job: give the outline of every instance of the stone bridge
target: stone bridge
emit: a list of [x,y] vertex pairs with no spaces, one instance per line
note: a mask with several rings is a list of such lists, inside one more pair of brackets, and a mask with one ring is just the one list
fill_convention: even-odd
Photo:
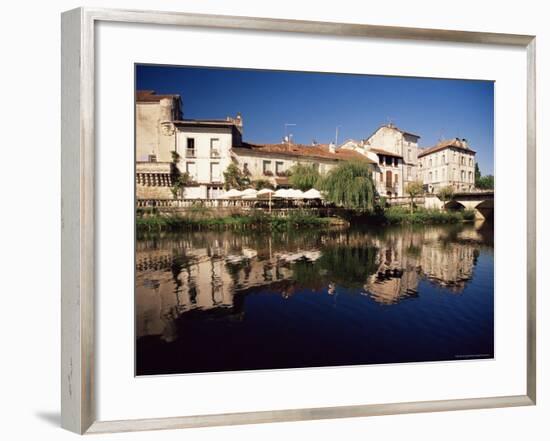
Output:
[[451,210],[461,210],[463,209],[474,210],[477,219],[493,219],[494,213],[494,190],[477,190],[479,191],[463,192],[458,192],[453,194],[452,199],[446,202],[441,201],[435,194],[426,198],[426,207],[433,208],[445,208]]

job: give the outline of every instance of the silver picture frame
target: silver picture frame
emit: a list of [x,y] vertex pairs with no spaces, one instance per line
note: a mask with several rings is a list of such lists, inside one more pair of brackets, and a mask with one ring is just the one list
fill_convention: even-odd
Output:
[[[535,36],[508,34],[323,22],[165,12],[79,8],[62,13],[62,155],[61,159],[62,185],[62,261],[61,392],[62,428],[81,434],[167,429],[355,417],[534,405],[536,401],[536,108]],[[95,350],[94,290],[95,282],[95,175],[94,170],[95,140],[95,92],[94,75],[95,53],[94,32],[96,24],[101,21],[264,31],[396,39],[486,44],[500,46],[509,45],[525,49],[527,60],[526,142],[527,170],[527,269],[527,315],[524,320],[527,331],[527,371],[524,395],[362,405],[203,415],[112,421],[99,421],[96,417],[97,404],[94,378]]]

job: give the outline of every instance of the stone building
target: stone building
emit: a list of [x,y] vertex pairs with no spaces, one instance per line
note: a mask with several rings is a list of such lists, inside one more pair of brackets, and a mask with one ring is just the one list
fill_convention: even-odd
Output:
[[427,191],[436,193],[441,188],[450,185],[457,190],[465,191],[474,189],[475,153],[464,139],[443,141],[431,148],[423,149],[418,146],[419,135],[400,129],[391,123],[381,126],[365,140],[349,140],[338,146],[331,144],[317,144],[305,145],[284,141],[279,144],[256,144],[243,142],[243,120],[240,114],[222,119],[184,119],[181,96],[172,94],[157,95],[154,91],[136,91],[136,186],[138,199],[172,199],[171,171],[174,151],[179,155],[178,170],[189,175],[192,182],[184,189],[184,198],[189,199],[214,199],[223,193],[224,172],[231,163],[235,164],[253,180],[266,180],[278,187],[287,186],[289,170],[296,164],[313,164],[323,175],[342,161],[361,160],[369,162],[373,169],[373,178],[379,195],[387,197],[406,197],[406,187],[409,182],[421,180]]
[[375,162],[373,177],[379,194],[388,197],[403,196],[407,183],[417,180],[418,142],[420,136],[403,130],[390,123],[379,127],[370,137],[361,141],[349,140],[339,148],[354,150],[361,153]]
[[419,163],[418,170],[419,178],[424,184],[427,191],[431,193],[437,193],[441,188],[450,186],[459,191],[470,191],[474,189],[475,185],[475,151],[471,149],[465,139],[456,138],[451,140],[446,140],[439,142],[436,146],[426,149],[422,149],[418,155]]
[[179,95],[157,95],[151,91],[138,91],[136,98],[136,174],[138,198],[146,199],[151,198],[172,199],[170,173],[173,152],[177,152],[180,158],[178,166],[182,173],[188,173],[192,181],[185,191],[185,197],[190,199],[199,198],[215,198],[223,192],[223,173],[231,162],[231,149],[242,145],[242,133],[243,123],[240,115],[223,119],[208,119],[198,120],[184,119],[181,108],[182,102]]
[[334,145],[321,144],[305,145],[291,143],[271,144],[250,144],[246,143],[241,147],[232,147],[233,157],[239,168],[249,174],[251,180],[269,180],[274,186],[283,187],[288,185],[288,176],[292,167],[297,164],[311,165],[317,168],[320,174],[325,174],[337,165],[343,161],[355,160],[364,161],[374,164],[372,160],[359,153],[350,150],[336,149]]

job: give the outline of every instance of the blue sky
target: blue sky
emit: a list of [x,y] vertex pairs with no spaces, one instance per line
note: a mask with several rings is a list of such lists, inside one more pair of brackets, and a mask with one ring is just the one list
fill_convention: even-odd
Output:
[[336,128],[340,125],[338,140],[367,138],[376,128],[390,120],[400,128],[420,135],[419,146],[424,147],[434,146],[440,138],[466,138],[476,154],[482,174],[493,174],[493,124],[494,116],[493,97],[494,91],[493,82],[460,80],[413,78],[359,75],[191,67],[137,65],[136,70],[136,89],[151,89],[159,93],[174,93],[182,95],[184,118],[223,118],[241,113],[244,121],[244,140],[249,142],[268,143],[280,142],[285,133],[285,123],[297,125],[288,128],[295,142],[308,144],[315,140],[322,143],[334,141]]

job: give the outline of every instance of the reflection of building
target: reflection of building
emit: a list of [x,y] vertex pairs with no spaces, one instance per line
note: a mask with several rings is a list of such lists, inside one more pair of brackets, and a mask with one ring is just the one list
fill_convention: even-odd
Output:
[[455,292],[462,292],[467,281],[471,280],[478,250],[477,246],[470,243],[453,242],[445,245],[437,230],[402,234],[394,238],[386,238],[382,241],[374,241],[379,248],[378,271],[369,278],[363,289],[377,302],[385,304],[393,304],[410,297],[418,296],[418,284],[422,278]]
[[171,172],[172,152],[177,152],[180,157],[179,168],[182,173],[188,173],[192,182],[185,188],[184,197],[188,199],[215,198],[221,194],[224,181],[224,172],[232,162],[252,180],[266,180],[277,186],[287,186],[290,167],[299,163],[315,165],[322,175],[343,161],[366,161],[372,165],[374,181],[379,195],[390,197],[405,195],[406,184],[420,179],[431,192],[449,184],[460,190],[471,190],[474,184],[475,153],[463,139],[442,142],[432,148],[422,149],[418,146],[419,135],[402,130],[391,123],[380,127],[368,138],[360,141],[348,140],[341,145],[313,143],[309,145],[296,144],[287,139],[278,144],[255,144],[243,142],[243,120],[240,114],[222,119],[183,119],[182,102],[180,95],[158,95],[151,91],[136,91],[136,173],[137,195],[139,199],[172,199],[171,186]]
[[[174,321],[186,313],[220,314],[240,317],[244,295],[251,295],[255,292],[275,292],[288,299],[296,291],[306,290],[320,294],[335,295],[341,286],[351,292],[362,292],[378,303],[389,305],[420,296],[418,289],[421,280],[425,279],[452,292],[462,292],[466,284],[472,277],[479,247],[474,241],[457,239],[447,243],[440,229],[398,230],[394,235],[390,232],[381,237],[360,233],[336,232],[322,232],[310,237],[273,243],[271,238],[236,235],[230,232],[188,233],[179,235],[177,239],[139,242],[136,254],[136,316],[138,337],[148,335],[162,335],[167,342],[177,338]],[[469,237],[475,236],[462,232]]]

